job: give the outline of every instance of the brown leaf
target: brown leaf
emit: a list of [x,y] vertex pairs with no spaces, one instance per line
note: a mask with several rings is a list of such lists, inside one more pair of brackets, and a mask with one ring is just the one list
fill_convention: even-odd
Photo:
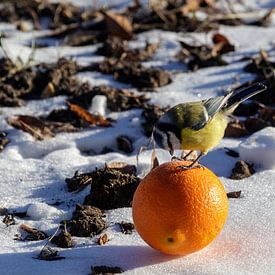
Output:
[[181,10],[182,14],[185,15],[189,13],[190,12],[197,11],[200,6],[200,2],[202,1],[198,0],[188,0],[185,2],[187,3],[183,5],[180,10]]
[[213,36],[212,41],[213,39],[214,46],[212,49],[212,56],[215,56],[230,52],[235,50],[235,46],[231,44],[227,38],[223,35],[219,33],[215,33]]
[[215,44],[222,43],[220,42],[230,44],[229,40],[223,35],[219,33],[215,33],[212,38],[213,43]]
[[241,194],[241,190],[239,191],[228,192],[227,195],[228,198],[240,198]]
[[135,228],[134,224],[130,222],[126,222],[122,221],[123,222],[119,223],[120,228],[122,233],[125,234],[132,234],[132,233]]
[[19,115],[17,116],[11,117],[7,119],[8,123],[14,127],[18,129],[22,130],[30,134],[36,139],[38,140],[42,140],[53,137],[54,133],[46,126],[45,122],[38,118],[32,117],[34,116],[23,115]]
[[36,259],[47,261],[55,261],[64,259],[66,258],[58,255],[58,251],[53,249],[52,248],[48,246],[44,246],[37,257],[33,257]]
[[127,174],[131,174],[135,175],[136,173],[136,166],[134,165],[130,165],[125,162],[112,162],[107,164],[106,163],[106,168],[119,170],[122,173]]
[[239,137],[243,137],[249,134],[246,128],[245,127],[244,123],[239,121],[234,121],[236,122],[230,122],[227,127],[225,131],[225,137],[231,137],[235,138]]
[[230,178],[236,180],[240,180],[249,177],[255,173],[255,170],[253,169],[253,165],[245,162],[245,161],[240,160],[236,162],[235,166],[232,170],[232,174],[231,174]]
[[32,228],[25,224],[21,224],[20,227],[21,231],[22,230],[29,234],[23,238],[23,240],[30,241],[35,241],[47,239],[48,235],[42,231],[39,230],[35,228]]
[[6,224],[7,227],[15,224],[14,215],[12,214],[6,214],[2,221],[5,225]]
[[107,30],[107,31],[110,35],[117,36],[121,38],[126,40],[130,40],[132,38],[132,34],[133,28],[131,23],[128,18],[122,15],[108,11],[108,12],[103,11],[104,19],[106,24]]
[[116,266],[112,267],[108,266],[91,266],[91,273],[90,273],[91,275],[102,274],[115,274],[122,273],[124,272],[122,268]]
[[105,234],[101,235],[98,239],[96,243],[99,245],[103,245],[107,243],[109,240],[108,236],[105,232]]
[[70,103],[68,103],[68,106],[69,110],[73,112],[77,115],[83,119],[91,125],[96,126],[102,126],[106,127],[111,125],[110,121],[104,118],[102,115],[98,114],[97,115],[93,114],[90,113],[83,108],[78,105]]

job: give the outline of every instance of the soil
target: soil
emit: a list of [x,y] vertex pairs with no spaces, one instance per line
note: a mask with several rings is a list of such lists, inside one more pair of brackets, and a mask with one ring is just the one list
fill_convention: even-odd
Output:
[[236,180],[240,180],[249,177],[255,173],[255,171],[252,164],[247,163],[244,161],[240,160],[236,162],[235,166],[232,170],[232,174],[231,174],[230,178]]
[[53,237],[51,241],[51,242],[55,244],[59,247],[64,248],[68,248],[73,247],[73,245],[71,235],[70,233],[64,230],[62,230],[58,235]]
[[103,62],[99,64],[98,68],[100,72],[107,74],[112,74],[116,80],[122,82],[129,83],[138,88],[155,88],[167,85],[172,82],[169,73],[164,70],[160,69],[152,68],[147,68],[143,67],[141,63],[137,62],[130,62],[126,60],[122,60],[115,58],[106,58]]
[[123,273],[124,271],[119,267],[100,266],[91,266],[91,275],[101,274],[99,275],[108,274],[114,274]]
[[123,207],[130,207],[133,197],[133,195],[140,181],[140,179],[133,174],[125,173],[116,169],[105,167],[93,172],[92,179],[91,191],[90,195],[86,196],[84,204],[89,205],[95,206],[101,209],[111,209]]
[[127,222],[123,222],[119,223],[120,228],[122,233],[125,234],[132,234],[135,229],[135,227],[133,223]]
[[0,153],[4,148],[9,142],[9,139],[7,137],[7,133],[2,131],[0,131]]
[[145,95],[137,95],[132,92],[103,85],[101,86],[97,86],[92,88],[88,91],[72,97],[68,100],[70,103],[77,104],[86,109],[90,107],[93,97],[97,95],[103,95],[107,97],[107,108],[112,111],[119,112],[131,109],[140,108],[145,104],[148,100]]
[[76,209],[71,220],[68,223],[68,229],[69,233],[73,236],[84,237],[92,237],[101,233],[107,226],[106,222],[103,219],[103,214],[101,210],[99,208],[88,205],[83,205],[77,204]]
[[241,196],[241,191],[234,191],[232,192],[228,192],[227,195],[228,198],[240,198]]

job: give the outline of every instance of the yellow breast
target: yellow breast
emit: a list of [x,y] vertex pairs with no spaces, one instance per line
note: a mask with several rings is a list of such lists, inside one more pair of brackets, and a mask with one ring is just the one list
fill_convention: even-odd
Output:
[[226,116],[222,113],[217,113],[212,119],[206,126],[199,130],[194,130],[187,128],[182,129],[181,134],[181,149],[186,150],[195,150],[203,152],[206,152],[217,146],[217,145],[223,137],[228,121]]

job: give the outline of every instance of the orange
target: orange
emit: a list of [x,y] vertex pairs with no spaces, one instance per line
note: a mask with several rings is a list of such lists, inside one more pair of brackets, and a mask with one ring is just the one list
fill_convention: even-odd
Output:
[[164,253],[178,255],[184,255],[198,251],[208,245],[221,231],[226,221],[228,213],[228,201],[226,193],[222,184],[215,174],[205,167],[189,169],[185,170],[178,167],[181,165],[187,165],[191,162],[177,161],[172,161],[161,165],[151,171],[140,183],[134,195],[132,207],[134,223],[137,231],[143,239],[147,243],[154,248]]

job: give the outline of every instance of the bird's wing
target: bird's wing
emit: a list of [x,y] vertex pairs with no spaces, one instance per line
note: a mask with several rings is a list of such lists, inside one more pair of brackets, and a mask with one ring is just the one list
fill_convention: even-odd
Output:
[[198,123],[192,126],[192,129],[195,130],[199,130],[203,128],[220,110],[226,103],[227,102],[229,97],[232,95],[233,91],[232,91],[223,96],[221,96],[208,99],[204,101],[203,102],[203,107],[202,105],[203,111],[201,114],[202,114]]

